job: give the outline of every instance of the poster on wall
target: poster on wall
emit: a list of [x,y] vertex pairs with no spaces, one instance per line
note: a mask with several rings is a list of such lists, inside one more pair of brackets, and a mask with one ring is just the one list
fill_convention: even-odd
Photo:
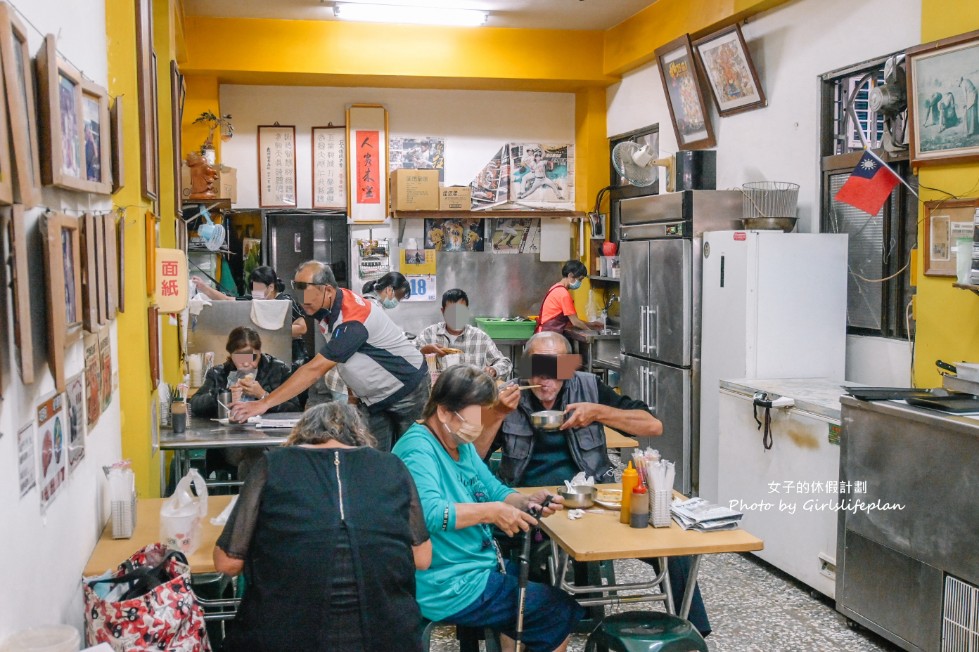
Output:
[[98,334],[89,334],[84,338],[84,371],[86,406],[86,431],[90,433],[96,425],[101,414],[101,404],[100,395],[101,383],[99,347]]
[[312,208],[345,210],[347,206],[346,187],[346,147],[345,126],[334,126],[332,124],[325,127],[312,127],[312,183],[313,189]]
[[17,434],[18,470],[20,497],[23,498],[30,490],[36,486],[36,460],[34,440],[34,426],[33,421],[21,427]]
[[484,251],[485,229],[483,219],[457,218],[447,218],[443,219],[424,219],[425,248],[437,251],[458,252],[479,252]]
[[82,372],[68,379],[66,392],[67,406],[67,428],[68,432],[67,439],[68,473],[71,474],[85,456],[84,381]]
[[444,154],[445,144],[444,139],[431,137],[418,138],[391,137],[390,142],[390,169],[393,170],[405,168],[410,169],[437,169],[439,173],[439,181],[444,183]]
[[389,170],[388,159],[388,125],[387,112],[383,106],[354,104],[347,108],[347,151],[350,157],[347,165],[348,183],[348,220],[352,223],[383,222],[388,216],[387,181]]
[[295,126],[283,126],[273,125],[258,126],[259,207],[293,207],[297,205],[296,196]]
[[507,218],[496,220],[496,226],[491,238],[494,254],[540,253],[540,231],[539,220],[531,218]]
[[99,337],[99,347],[101,378],[99,395],[101,408],[101,412],[105,413],[111,403],[112,393],[112,360],[110,330],[107,328],[101,331]]
[[42,514],[57,495],[66,478],[67,455],[66,446],[66,435],[65,394],[57,394],[40,403],[36,410],[36,455],[40,463],[38,472]]

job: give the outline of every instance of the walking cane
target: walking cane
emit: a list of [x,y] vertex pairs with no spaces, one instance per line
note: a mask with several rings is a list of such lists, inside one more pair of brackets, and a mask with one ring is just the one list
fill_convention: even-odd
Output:
[[[526,649],[522,642],[526,595],[529,576],[531,545],[534,533],[539,530],[539,526],[532,527],[526,532],[519,559],[518,594],[518,610],[515,636],[516,652],[522,652]],[[529,513],[536,519],[540,519],[545,507],[550,504],[553,496],[547,496],[541,505],[539,509],[530,508]]]

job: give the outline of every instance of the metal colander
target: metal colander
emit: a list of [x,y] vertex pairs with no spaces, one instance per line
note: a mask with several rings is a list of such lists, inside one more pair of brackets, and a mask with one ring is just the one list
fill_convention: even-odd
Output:
[[762,218],[771,218],[796,217],[799,184],[789,182],[767,181],[745,183],[742,185],[743,201],[743,218],[747,219]]

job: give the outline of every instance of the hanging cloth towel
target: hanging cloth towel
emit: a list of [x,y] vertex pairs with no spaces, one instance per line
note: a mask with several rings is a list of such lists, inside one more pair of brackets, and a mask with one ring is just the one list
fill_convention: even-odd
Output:
[[277,330],[282,328],[287,316],[291,314],[292,301],[279,300],[251,300],[251,318],[254,324],[259,327],[266,330]]
[[198,316],[204,307],[212,305],[211,301],[203,292],[199,292],[188,300],[188,305],[191,316]]

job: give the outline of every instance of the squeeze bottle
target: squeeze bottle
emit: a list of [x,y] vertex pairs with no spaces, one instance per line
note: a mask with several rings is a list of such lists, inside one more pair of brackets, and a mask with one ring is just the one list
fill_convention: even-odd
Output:
[[622,476],[622,494],[620,516],[620,522],[626,524],[630,524],[630,507],[632,496],[632,491],[638,484],[639,480],[638,473],[634,467],[632,461],[630,460],[627,467]]
[[649,496],[645,487],[641,485],[638,485],[633,489],[630,506],[630,526],[634,528],[644,528],[648,526],[649,520]]

